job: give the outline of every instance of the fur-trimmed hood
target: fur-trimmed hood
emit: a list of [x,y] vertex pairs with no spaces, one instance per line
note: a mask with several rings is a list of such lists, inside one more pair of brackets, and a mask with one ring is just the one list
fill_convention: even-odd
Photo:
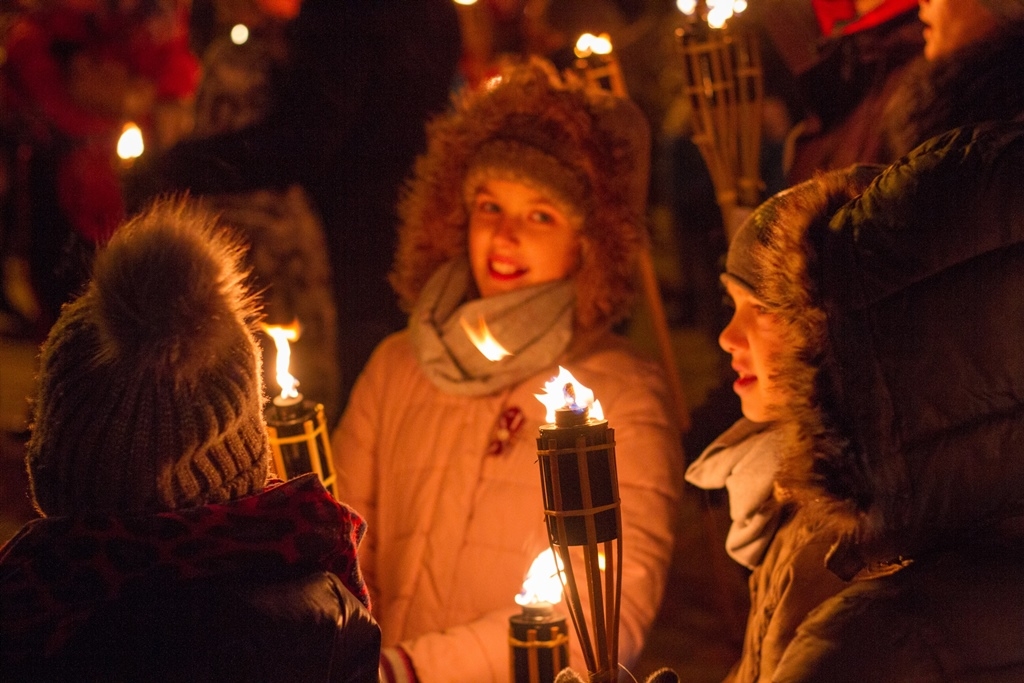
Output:
[[1024,124],[992,124],[956,130],[929,142],[883,172],[861,195],[841,208],[826,224],[788,226],[777,231],[787,242],[762,252],[776,261],[767,266],[764,298],[791,321],[793,339],[777,366],[789,394],[779,416],[789,442],[780,465],[778,483],[816,518],[826,519],[840,539],[830,559],[830,567],[847,578],[866,564],[916,557],[947,546],[1000,536],[1004,521],[1024,513],[1024,265]]
[[583,210],[582,262],[574,277],[576,288],[576,326],[586,330],[615,322],[626,316],[632,299],[636,256],[646,237],[643,220],[649,168],[649,129],[645,118],[633,103],[578,83],[564,83],[547,63],[535,60],[512,70],[493,88],[470,92],[456,101],[452,112],[433,121],[428,128],[428,151],[418,159],[399,207],[399,246],[390,280],[406,309],[412,309],[430,275],[444,262],[466,253],[468,218],[462,185],[475,154],[485,143],[501,140],[534,147],[543,140],[544,149],[582,182],[590,201]]

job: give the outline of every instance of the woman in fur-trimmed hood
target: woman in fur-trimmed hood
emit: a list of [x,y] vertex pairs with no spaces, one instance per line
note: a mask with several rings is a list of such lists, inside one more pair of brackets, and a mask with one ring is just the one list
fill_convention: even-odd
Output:
[[[583,252],[579,269],[574,276],[577,326],[588,329],[617,322],[625,317],[632,299],[635,261],[643,240],[649,155],[647,123],[635,105],[598,90],[561,82],[548,64],[536,60],[526,68],[515,70],[491,90],[468,92],[456,102],[454,113],[437,119],[428,127],[429,149],[416,163],[414,176],[400,205],[399,246],[391,281],[405,308],[411,311],[429,277],[447,260],[465,253],[468,218],[463,187],[474,160],[482,152],[512,177],[568,175],[555,181],[581,212]],[[518,152],[542,149],[551,159],[536,159]],[[553,161],[559,168],[546,168]]]
[[[492,88],[464,95],[449,114],[430,125],[428,151],[419,159],[400,210],[401,226],[392,283],[410,314],[409,327],[379,344],[356,384],[332,443],[341,497],[367,517],[368,531],[360,556],[383,635],[382,670],[385,681],[503,682],[509,678],[508,619],[520,610],[513,601],[533,560],[548,546],[534,440],[547,415],[535,396],[563,365],[598,397],[615,432],[624,543],[632,549],[624,558],[619,660],[628,666],[639,655],[665,586],[682,477],[680,438],[659,368],[642,358],[610,327],[627,313],[636,256],[644,238],[642,218],[648,169],[648,126],[637,108],[628,101],[562,81],[547,63],[535,61],[515,68]],[[486,357],[471,340],[486,327],[503,351]],[[570,637],[572,662],[585,661],[575,635]]]
[[793,342],[779,360],[778,378],[786,395],[778,409],[785,445],[776,480],[783,491],[836,539],[825,565],[850,585],[809,614],[782,656],[773,681],[877,681],[1020,680],[1024,675],[1024,474],[1024,272],[1024,124],[991,124],[952,131],[927,143],[890,168],[826,224],[794,229],[780,222],[758,234],[751,253],[765,279],[759,296],[794,330]]

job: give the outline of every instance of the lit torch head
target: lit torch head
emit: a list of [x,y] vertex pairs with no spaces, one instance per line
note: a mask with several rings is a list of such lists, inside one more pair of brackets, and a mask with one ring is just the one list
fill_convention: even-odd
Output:
[[582,59],[588,57],[592,54],[603,55],[611,54],[612,46],[609,35],[606,32],[596,36],[589,33],[584,33],[578,39],[574,48],[574,52],[577,57]]
[[560,602],[562,598],[562,582],[560,578],[560,573],[563,569],[561,560],[548,548],[541,552],[532,563],[523,582],[522,590],[515,597],[516,603],[523,606],[545,603],[554,604]]
[[276,366],[276,380],[281,389],[281,399],[292,399],[298,397],[298,380],[290,374],[289,369],[291,352],[289,342],[297,340],[299,336],[299,326],[297,320],[288,326],[278,326],[262,325],[263,330],[274,340],[277,349]]
[[546,406],[546,421],[553,424],[556,420],[556,409],[567,409],[575,413],[582,413],[586,412],[589,417],[596,420],[604,420],[603,411],[599,401],[595,399],[593,391],[580,383],[568,370],[560,366],[558,375],[545,383],[543,394],[535,394],[536,398]]

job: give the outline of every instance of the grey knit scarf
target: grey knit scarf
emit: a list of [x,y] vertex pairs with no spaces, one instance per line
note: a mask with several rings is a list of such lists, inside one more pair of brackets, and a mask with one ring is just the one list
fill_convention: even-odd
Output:
[[[442,265],[428,281],[410,318],[410,331],[421,368],[435,385],[446,393],[469,396],[481,396],[491,394],[525,379],[554,363],[567,347],[572,337],[574,290],[572,283],[565,280],[537,285],[490,297],[469,299],[475,292],[468,264],[463,257]],[[484,322],[492,335],[511,355],[497,361],[488,360],[469,339],[465,326],[479,329],[480,321]]]

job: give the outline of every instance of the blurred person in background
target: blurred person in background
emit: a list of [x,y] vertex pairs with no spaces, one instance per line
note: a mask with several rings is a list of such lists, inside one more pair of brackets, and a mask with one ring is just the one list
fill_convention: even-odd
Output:
[[60,306],[78,294],[87,279],[94,251],[108,239],[125,214],[121,178],[122,166],[116,147],[124,125],[131,121],[141,129],[145,143],[155,151],[168,146],[190,128],[191,99],[199,79],[198,61],[188,47],[188,3],[181,0],[157,0],[113,2],[52,0],[20,14],[9,28],[3,45],[7,57],[0,72],[0,98],[4,103],[1,125],[10,186],[4,202],[0,254],[5,277],[27,274],[32,300],[21,297],[14,308],[37,335],[43,335],[59,314]]
[[[291,345],[291,373],[301,380],[301,391],[323,405],[327,419],[332,422],[340,415],[342,386],[338,350],[338,320],[326,231],[311,195],[296,181],[271,186],[209,192],[203,196],[205,205],[215,211],[243,237],[250,246],[248,254],[256,286],[260,288],[268,325],[298,326],[298,342]],[[216,3],[207,19],[213,36],[202,52],[202,76],[195,98],[194,129],[182,145],[201,145],[203,140],[230,135],[265,123],[275,108],[274,80],[288,64],[288,31],[300,8],[299,1],[229,0]],[[274,344],[266,344],[264,364],[268,385],[276,388]]]
[[242,128],[182,142],[138,169],[133,185],[136,200],[170,189],[187,189],[200,194],[223,194],[301,186],[324,227],[338,319],[337,363],[341,373],[340,401],[343,406],[353,382],[375,345],[387,334],[402,328],[406,321],[386,280],[395,245],[395,206],[401,186],[417,153],[425,146],[424,122],[446,108],[461,49],[458,21],[452,0],[304,0],[285,28],[286,57],[273,70],[266,116]]
[[762,15],[776,47],[786,61],[795,80],[797,104],[805,112],[789,134],[783,158],[783,171],[789,186],[811,178],[817,171],[844,168],[855,163],[888,163],[892,160],[885,144],[883,113],[906,72],[922,50],[922,26],[917,17],[917,0],[811,0],[813,25],[805,25],[801,33],[793,28],[802,24],[790,21],[790,13],[763,11]]
[[1024,22],[1024,0],[920,0],[919,16],[924,25],[923,34],[925,42],[923,56],[905,76],[889,104],[885,119],[886,139],[890,156],[895,159],[929,138],[956,127],[994,120],[1012,120],[1024,115]]

